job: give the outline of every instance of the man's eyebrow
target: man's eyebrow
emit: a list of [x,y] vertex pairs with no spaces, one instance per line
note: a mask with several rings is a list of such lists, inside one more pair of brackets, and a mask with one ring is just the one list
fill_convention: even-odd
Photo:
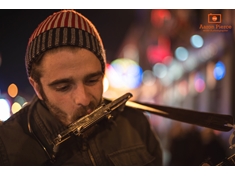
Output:
[[[49,87],[52,87],[59,84],[67,83],[71,83],[72,82],[72,78],[65,78],[63,79],[59,79],[55,80],[48,84]],[[86,75],[84,79],[86,80],[97,76],[103,76],[103,72],[101,71],[97,71],[99,72],[96,72]]]
[[59,84],[72,82],[72,79],[70,78],[65,78],[63,79],[59,79],[55,80],[48,84],[49,87],[55,86],[55,85]]
[[103,76],[103,72],[102,71],[98,71],[93,73],[92,73],[85,76],[85,79],[89,79],[97,76]]

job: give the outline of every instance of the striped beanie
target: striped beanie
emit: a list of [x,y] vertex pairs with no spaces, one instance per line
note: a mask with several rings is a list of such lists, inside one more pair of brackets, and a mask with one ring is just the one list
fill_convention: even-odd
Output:
[[103,73],[105,72],[105,64],[106,58],[104,49],[103,44],[98,32],[93,24],[85,17],[81,14],[73,10],[62,10],[57,12],[46,18],[43,22],[39,24],[29,39],[26,52],[25,61],[26,68],[28,76],[30,76],[32,65],[34,62],[38,61],[39,57],[38,56],[50,49],[62,46],[75,46],[87,49],[95,54],[100,61]]

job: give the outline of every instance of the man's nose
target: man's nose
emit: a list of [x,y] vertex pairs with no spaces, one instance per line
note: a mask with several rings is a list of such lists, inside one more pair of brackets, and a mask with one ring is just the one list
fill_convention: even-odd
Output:
[[90,95],[85,85],[82,84],[78,86],[77,87],[74,92],[73,97],[74,95],[73,99],[74,98],[76,104],[79,105],[88,106],[90,102]]

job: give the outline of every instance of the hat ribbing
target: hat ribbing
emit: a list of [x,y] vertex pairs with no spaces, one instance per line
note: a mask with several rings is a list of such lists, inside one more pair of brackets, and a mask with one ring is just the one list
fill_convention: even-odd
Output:
[[38,56],[50,49],[62,46],[75,46],[87,49],[95,54],[100,61],[103,73],[105,72],[105,62],[106,60],[105,53],[102,41],[94,25],[85,17],[79,13],[73,10],[63,10],[58,12],[57,12],[50,16],[45,19],[35,30],[31,36],[29,40],[26,52],[25,61],[26,68],[28,76],[30,76],[32,64],[38,60]]

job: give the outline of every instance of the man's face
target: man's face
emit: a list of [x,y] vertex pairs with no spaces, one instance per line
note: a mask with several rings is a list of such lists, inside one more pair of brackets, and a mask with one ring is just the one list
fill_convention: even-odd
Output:
[[46,53],[44,57],[40,66],[40,70],[43,76],[40,78],[41,86],[34,82],[31,78],[30,81],[34,88],[39,98],[43,100],[47,105],[51,113],[63,123],[67,125],[75,121],[80,117],[85,115],[91,112],[100,105],[102,100],[103,86],[103,75],[100,62],[96,56],[91,52],[85,49],[80,49],[78,48],[74,49],[64,48],[60,48],[62,49],[51,52]]

